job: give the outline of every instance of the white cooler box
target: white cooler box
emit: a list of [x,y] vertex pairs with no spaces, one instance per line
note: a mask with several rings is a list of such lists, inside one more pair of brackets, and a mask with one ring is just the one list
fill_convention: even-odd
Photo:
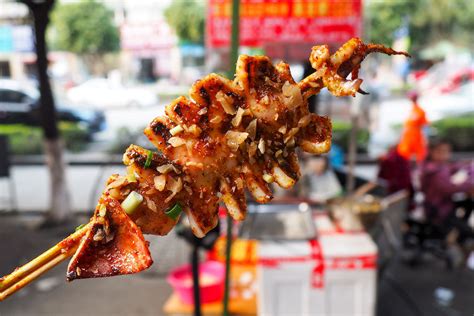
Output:
[[[260,240],[258,246],[258,255],[259,261],[257,269],[258,283],[258,307],[259,315],[275,316],[280,315],[318,315],[347,316],[352,315],[369,316],[374,314],[376,290],[376,265],[377,249],[374,243],[366,233],[358,232],[345,233],[331,228],[327,216],[323,215],[318,215],[315,220],[318,231],[318,238],[292,238],[292,240],[271,240],[267,236]],[[288,235],[299,237],[295,227],[301,231],[304,221],[308,220],[308,212],[298,212],[297,206],[291,206],[296,212],[289,211],[286,215],[277,214],[282,220],[284,229],[294,231]],[[300,213],[301,221],[296,220],[294,213]],[[289,212],[294,214],[287,219]]]

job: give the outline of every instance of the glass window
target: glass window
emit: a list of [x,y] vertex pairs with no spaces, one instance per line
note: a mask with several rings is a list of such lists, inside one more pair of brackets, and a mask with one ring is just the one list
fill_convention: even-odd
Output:
[[0,102],[17,103],[22,103],[27,101],[28,100],[28,96],[21,92],[12,90],[11,90],[4,89],[0,90]]

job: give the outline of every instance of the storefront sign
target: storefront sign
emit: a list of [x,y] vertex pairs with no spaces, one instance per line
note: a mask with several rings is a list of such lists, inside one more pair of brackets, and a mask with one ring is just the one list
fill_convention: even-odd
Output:
[[[343,42],[352,37],[361,35],[361,26],[362,22],[361,11],[361,0],[242,0],[240,10],[240,46],[259,46],[265,43],[337,43]],[[207,46],[212,47],[219,47],[228,46],[230,42],[231,18],[231,0],[210,0],[208,8],[207,29]]]
[[0,52],[6,53],[17,52],[29,52],[33,51],[33,43],[34,43],[32,30],[30,26],[25,25],[13,26],[5,25],[0,27]]
[[121,49],[137,53],[149,52],[153,53],[157,50],[164,49],[169,49],[175,46],[177,42],[176,36],[165,21],[159,21],[159,22],[147,24],[123,24],[120,28]]

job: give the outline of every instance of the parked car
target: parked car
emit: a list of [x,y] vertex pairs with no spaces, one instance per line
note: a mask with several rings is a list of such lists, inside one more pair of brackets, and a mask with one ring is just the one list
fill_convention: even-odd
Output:
[[444,62],[435,65],[427,71],[426,71],[424,75],[419,77],[416,83],[417,90],[423,95],[434,95],[450,93],[455,91],[461,87],[461,86],[474,81],[474,64],[467,65],[463,64],[452,64]]
[[[40,124],[39,111],[40,93],[34,86],[16,81],[5,79],[0,79],[0,124],[23,124],[36,126]],[[88,131],[92,134],[101,131],[105,128],[105,116],[103,111],[67,105],[61,102],[56,103],[58,120],[63,121],[79,123],[85,126]]]
[[460,89],[461,89],[468,84],[471,83],[471,88],[474,81],[474,66],[464,68],[457,72],[452,76],[445,82],[438,87],[439,93],[448,93],[455,92]]
[[156,105],[158,102],[157,95],[149,90],[142,88],[127,87],[119,83],[103,78],[94,78],[68,90],[67,95],[68,99],[75,103],[84,103],[93,105],[102,108],[108,108],[132,106],[136,106],[143,107]]

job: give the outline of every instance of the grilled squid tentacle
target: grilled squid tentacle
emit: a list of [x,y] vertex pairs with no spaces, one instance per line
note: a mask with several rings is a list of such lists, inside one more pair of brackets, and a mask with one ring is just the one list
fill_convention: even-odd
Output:
[[[308,77],[302,80],[299,84],[305,96],[312,93],[317,92],[323,87],[327,87],[330,92],[337,96],[354,96],[357,92],[364,93],[360,88],[362,80],[358,78],[358,73],[361,63],[368,54],[376,52],[392,55],[403,55],[409,57],[410,55],[404,52],[397,51],[378,44],[365,44],[358,38],[353,38],[347,42],[333,54],[329,55],[328,45],[314,46],[310,57],[310,61],[316,72]],[[351,80],[346,79],[349,74],[353,74]]]
[[270,201],[273,197],[272,191],[270,189],[267,183],[261,176],[257,176],[257,174],[264,174],[256,165],[252,166],[249,164],[243,165],[243,174],[247,188],[252,195],[255,200],[259,203],[266,203]]
[[221,179],[221,187],[222,199],[229,213],[234,220],[244,220],[246,213],[246,204],[244,188],[244,184],[243,180],[239,176],[231,181],[232,183],[226,179]]
[[189,208],[185,208],[184,211],[186,214],[191,228],[195,236],[201,238],[205,236],[205,232],[203,231],[196,218],[195,219],[195,215]]
[[312,113],[311,118],[311,122],[303,129],[301,133],[301,137],[299,141],[299,147],[306,152],[314,154],[321,154],[329,151],[331,146],[331,123],[330,118],[318,116]]

